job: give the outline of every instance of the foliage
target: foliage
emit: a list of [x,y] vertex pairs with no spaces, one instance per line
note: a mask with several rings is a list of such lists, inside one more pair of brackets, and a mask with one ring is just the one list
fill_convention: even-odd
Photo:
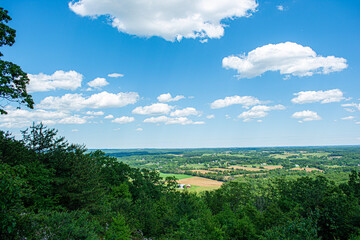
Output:
[[58,137],[56,129],[50,129],[41,124],[34,125],[23,132],[23,139],[17,140],[8,133],[0,132],[0,239],[180,239],[357,239],[360,231],[360,173],[356,171],[350,172],[348,180],[339,184],[320,174],[309,175],[299,172],[291,177],[279,174],[272,178],[250,178],[245,181],[236,181],[223,184],[221,188],[199,194],[176,190],[177,180],[173,177],[161,178],[159,172],[146,169],[133,168],[101,151],[88,152],[84,146],[70,144],[62,137]]
[[[29,84],[29,79],[26,73],[17,65],[11,62],[2,60],[0,58],[0,97],[5,104],[0,104],[0,114],[7,114],[4,108],[8,102],[16,102],[20,104],[24,104],[28,107],[32,109],[34,104],[32,96],[28,94],[26,89],[26,85]],[[8,15],[8,11],[0,7],[0,47],[6,45],[11,46],[15,43],[16,31],[8,26],[6,25],[12,18]],[[4,56],[0,51],[0,57]]]

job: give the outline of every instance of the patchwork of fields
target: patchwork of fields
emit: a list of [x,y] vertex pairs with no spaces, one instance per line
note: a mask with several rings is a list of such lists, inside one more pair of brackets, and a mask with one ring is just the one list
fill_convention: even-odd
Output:
[[359,163],[360,152],[358,148],[354,147],[304,147],[302,148],[285,148],[231,149],[179,149],[157,150],[142,150],[138,152],[132,150],[120,152],[113,150],[109,151],[108,154],[118,158],[118,160],[137,168],[144,168],[159,172],[161,177],[175,176],[179,183],[188,184],[193,185],[189,191],[200,191],[216,189],[226,182],[233,181],[251,181],[255,179],[265,179],[278,177],[295,178],[302,176],[307,176],[326,175],[330,177],[334,176],[333,180],[340,182],[345,180],[349,171],[359,169],[360,161]]

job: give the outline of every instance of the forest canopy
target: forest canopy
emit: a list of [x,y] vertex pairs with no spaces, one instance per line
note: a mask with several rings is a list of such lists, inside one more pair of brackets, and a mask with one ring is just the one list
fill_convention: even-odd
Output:
[[293,179],[278,178],[268,182],[231,182],[223,184],[220,189],[199,194],[176,190],[177,184],[173,177],[161,178],[159,172],[144,169],[132,168],[101,151],[87,152],[84,146],[68,143],[63,137],[59,137],[56,130],[48,128],[42,124],[34,125],[22,132],[23,136],[21,140],[17,140],[8,133],[0,131],[0,217],[1,221],[0,238],[5,239],[202,239],[355,239],[359,237],[360,217],[360,172],[352,171],[347,182],[342,184],[337,184],[322,176]]

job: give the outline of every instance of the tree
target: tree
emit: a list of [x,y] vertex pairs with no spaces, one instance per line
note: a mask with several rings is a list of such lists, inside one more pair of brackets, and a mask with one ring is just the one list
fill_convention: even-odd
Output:
[[[30,81],[26,73],[17,65],[11,62],[0,59],[0,110],[0,114],[8,114],[4,109],[9,102],[16,102],[20,104],[24,104],[29,108],[33,109],[34,102],[31,95],[27,94],[26,86]],[[0,7],[0,47],[6,45],[11,46],[15,43],[16,31],[5,24],[12,20],[7,11]],[[4,55],[0,51],[0,58]]]

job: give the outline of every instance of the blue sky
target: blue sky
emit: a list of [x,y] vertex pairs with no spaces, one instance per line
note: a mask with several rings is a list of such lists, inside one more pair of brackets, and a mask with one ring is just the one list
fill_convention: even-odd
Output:
[[[17,134],[33,122],[42,121],[56,129],[71,142],[85,144],[89,148],[141,148],[224,147],[326,145],[358,145],[360,141],[360,56],[360,3],[356,1],[319,0],[267,1],[241,0],[231,1],[203,0],[199,1],[181,0],[165,2],[158,0],[148,0],[148,5],[136,0],[113,0],[105,2],[92,0],[62,1],[26,0],[4,0],[0,6],[8,10],[13,20],[8,24],[17,31],[16,43],[11,47],[3,47],[4,59],[20,65],[29,75],[31,83],[28,88],[36,103],[34,111],[23,107],[19,110],[9,104],[7,116],[1,116],[0,128]],[[117,73],[116,77],[109,77],[112,73]]]

